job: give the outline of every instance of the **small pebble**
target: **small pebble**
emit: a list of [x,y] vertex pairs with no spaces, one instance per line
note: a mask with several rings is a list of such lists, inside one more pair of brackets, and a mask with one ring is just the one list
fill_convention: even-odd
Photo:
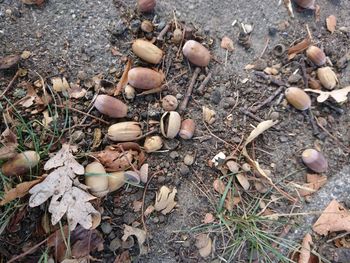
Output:
[[188,169],[188,165],[187,167],[186,165],[182,163],[180,166],[180,174],[184,176],[188,175],[190,172],[189,167]]
[[179,93],[177,94],[176,95],[176,99],[180,99],[184,96],[183,95]]
[[278,31],[279,30],[275,27],[271,26],[268,28],[268,32],[271,37],[277,36],[276,35]]
[[186,154],[184,158],[184,162],[187,166],[191,166],[194,162],[194,156],[189,154]]
[[105,222],[101,224],[101,228],[103,233],[105,234],[109,234],[112,230],[112,227],[110,223],[106,222]]
[[163,184],[165,182],[166,178],[165,176],[159,176],[157,180],[159,184]]
[[190,241],[188,240],[187,240],[182,243],[183,247],[189,248],[191,245]]
[[111,232],[108,236],[109,239],[111,240],[115,238],[116,236],[114,232]]
[[263,71],[267,66],[267,64],[265,60],[260,59],[258,60],[254,63],[254,69],[259,71]]
[[158,217],[154,217],[153,219],[153,223],[157,223],[156,224],[160,222],[158,221],[160,221]]
[[123,222],[129,225],[133,223],[136,219],[136,217],[134,213],[133,213],[128,212],[124,214],[123,218]]
[[279,118],[279,113],[277,112],[271,112],[270,117],[272,120],[278,120]]
[[109,245],[109,249],[113,252],[119,249],[122,245],[122,243],[120,239],[118,238],[116,238],[112,240]]
[[171,152],[170,153],[170,158],[175,159],[179,157],[179,153],[177,151],[173,151]]
[[131,32],[136,33],[139,31],[141,25],[141,21],[137,19],[133,20],[132,20],[130,24],[130,28]]
[[159,215],[158,219],[159,217],[159,222],[161,223],[165,222],[166,219],[164,215]]
[[285,136],[280,136],[279,138],[280,142],[282,142],[283,143],[288,141],[288,138]]
[[299,82],[302,78],[303,77],[299,74],[292,74],[288,79],[288,83],[293,84],[295,84]]
[[248,163],[244,163],[242,166],[243,171],[247,172],[251,171],[251,167]]
[[215,104],[219,104],[221,100],[221,94],[219,90],[214,90],[211,94],[211,102],[213,102]]

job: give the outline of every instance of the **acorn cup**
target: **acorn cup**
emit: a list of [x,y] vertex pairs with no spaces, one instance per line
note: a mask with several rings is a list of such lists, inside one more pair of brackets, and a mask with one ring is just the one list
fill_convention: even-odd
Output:
[[307,167],[315,172],[320,173],[322,173],[326,171],[328,167],[328,163],[326,159],[322,153],[314,149],[306,149],[302,154],[302,159],[304,163]]
[[11,176],[15,176],[24,175],[28,173],[32,169],[36,166],[37,166],[40,160],[40,157],[38,153],[34,151],[24,151],[24,152],[17,154],[2,165],[1,170],[4,175],[9,177]]

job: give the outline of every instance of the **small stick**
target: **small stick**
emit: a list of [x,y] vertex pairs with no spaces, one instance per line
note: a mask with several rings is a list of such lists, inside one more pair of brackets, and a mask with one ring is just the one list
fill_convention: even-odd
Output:
[[313,135],[316,136],[320,134],[320,132],[316,123],[313,115],[311,110],[309,108],[307,111],[307,115],[309,118],[310,122],[312,126],[313,131]]
[[300,62],[300,66],[302,74],[302,76],[305,88],[308,88],[308,80],[306,71],[305,60],[302,58]]
[[212,136],[222,142],[234,148],[235,148],[235,145],[232,144],[224,140],[216,135],[210,130],[208,126],[203,119],[203,123],[206,128],[210,134]]
[[201,84],[197,90],[198,94],[203,95],[205,91],[206,86],[208,83],[212,75],[212,72],[209,72],[208,74]]
[[15,262],[21,258],[23,258],[25,256],[34,252],[42,245],[50,239],[48,238],[45,239],[34,246],[27,250],[23,253],[19,255],[14,257],[8,261],[8,263]]
[[7,86],[0,96],[1,99],[5,94],[12,86],[15,80],[19,77],[20,71],[21,70],[18,70]]
[[189,100],[191,96],[194,85],[199,74],[201,70],[201,68],[197,66],[193,74],[190,84],[187,89],[185,96],[179,107],[179,113],[183,113],[187,106]]
[[271,38],[267,37],[265,45],[263,50],[259,58],[262,58],[266,51],[268,47],[270,40],[270,39]]
[[327,101],[324,101],[323,104],[324,104],[328,107],[340,114],[344,114],[344,110],[343,109],[336,106]]
[[56,105],[56,107],[65,109],[66,108],[70,110],[74,111],[87,116],[97,120],[105,124],[109,124],[110,123],[100,118],[90,114],[71,107],[70,106],[66,106],[54,104],[55,107]]
[[250,107],[250,112],[255,113],[260,109],[266,105],[272,102],[272,100],[280,94],[284,89],[283,85],[282,87],[281,85],[275,92],[261,103],[258,105],[251,108]]
[[268,80],[268,82],[278,86],[281,86],[288,87],[289,85],[282,81],[268,75],[262,72],[254,72],[255,74],[256,75],[263,78],[264,80]]
[[162,41],[165,34],[166,34],[170,27],[170,23],[168,23],[161,31],[158,36],[157,39],[157,40]]
[[264,120],[259,117],[255,115],[251,112],[248,110],[244,108],[240,108],[240,112],[259,122],[263,122]]

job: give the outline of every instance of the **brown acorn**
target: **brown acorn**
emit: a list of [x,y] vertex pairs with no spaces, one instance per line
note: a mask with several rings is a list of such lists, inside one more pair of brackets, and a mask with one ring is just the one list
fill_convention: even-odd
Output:
[[295,87],[290,87],[285,91],[285,95],[288,102],[297,109],[300,110],[305,110],[311,107],[311,100],[308,94],[303,90],[299,88]]
[[322,67],[324,68],[319,68],[317,71],[317,76],[321,83],[323,87],[329,90],[331,90],[335,88],[338,82],[338,79],[334,71],[329,67]]
[[98,162],[93,162],[89,164],[88,164],[85,169],[85,184],[90,187],[90,190],[92,194],[98,197],[102,197],[108,194],[108,177],[104,168],[102,164]]
[[137,7],[139,11],[144,13],[148,13],[153,11],[156,5],[156,0],[138,0],[137,3]]
[[97,110],[103,114],[104,114],[112,118],[122,118],[126,116],[127,114],[128,109],[127,105],[118,99],[115,98],[107,95],[98,95],[95,101],[94,105]]
[[158,64],[161,60],[163,56],[163,51],[156,46],[150,42],[142,39],[139,39],[135,40],[132,46],[132,49],[135,54],[146,62],[154,64]]
[[319,81],[313,78],[310,78],[308,81],[309,86],[311,89],[320,90],[321,90],[322,87]]
[[193,137],[195,129],[195,122],[191,119],[184,119],[186,120],[182,121],[181,126],[179,133],[179,136],[184,139],[191,139]]
[[315,46],[311,46],[307,49],[306,54],[307,56],[315,65],[320,66],[324,65],[326,62],[326,56],[324,52],[319,48]]
[[301,7],[307,9],[313,9],[317,8],[315,6],[315,0],[294,0],[295,3]]
[[40,157],[38,153],[34,151],[26,151],[16,155],[3,164],[1,168],[2,173],[6,176],[10,176],[23,175],[27,173],[32,169],[39,163]]
[[178,105],[178,101],[175,96],[170,95],[166,95],[162,100],[162,108],[166,111],[172,111],[176,110],[176,109]]
[[144,20],[141,24],[141,30],[147,33],[149,33],[153,31],[154,27],[151,21],[147,20]]
[[314,149],[306,149],[302,154],[302,159],[305,165],[310,169],[318,173],[322,173],[326,171],[328,167],[328,163],[326,159],[323,154]]
[[122,141],[120,142],[134,141],[138,139],[142,134],[142,131],[139,123],[137,122],[130,121],[126,122],[122,122],[111,125],[108,129],[108,138],[113,141]]
[[142,67],[138,67],[131,69],[128,73],[128,83],[132,86],[137,89],[147,90],[160,87],[162,83],[164,80],[164,74],[160,72],[155,71],[151,69]]
[[192,63],[198,66],[205,67],[209,64],[211,57],[210,53],[208,49],[198,42],[193,40],[188,40],[185,44],[183,48],[183,53],[186,58]]

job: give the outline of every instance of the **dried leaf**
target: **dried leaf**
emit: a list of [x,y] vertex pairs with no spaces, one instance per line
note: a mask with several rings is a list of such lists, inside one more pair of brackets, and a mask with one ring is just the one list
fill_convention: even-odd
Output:
[[96,153],[92,153],[92,157],[93,156],[98,159],[108,172],[126,171],[131,168],[129,163],[132,163],[138,170],[145,160],[145,156],[139,145],[136,143],[129,142],[127,143],[122,143],[115,145],[108,146],[102,151]]
[[224,36],[222,39],[221,44],[221,48],[225,49],[229,51],[233,51],[234,49],[234,47],[232,39],[228,38],[230,37]]
[[327,180],[327,177],[316,174],[307,174],[307,183],[302,185],[298,191],[300,195],[301,196],[305,196],[310,195],[319,190],[322,186],[326,184]]
[[53,89],[57,92],[65,92],[69,90],[70,88],[70,86],[66,79],[66,78],[55,77],[51,79],[52,85],[53,85]]
[[258,125],[250,134],[249,136],[244,143],[242,152],[252,166],[257,170],[259,174],[265,178],[273,185],[272,181],[262,168],[260,168],[259,163],[251,158],[248,153],[246,148],[248,144],[249,144],[256,138],[264,132],[279,122],[277,121],[269,120],[259,123]]
[[125,68],[121,78],[115,89],[114,94],[114,96],[118,96],[124,89],[128,82],[128,73],[131,68],[132,64],[132,60],[130,59],[129,58]]
[[78,85],[73,85],[68,91],[69,97],[72,98],[78,99],[83,97],[85,96],[87,92],[86,89],[82,88]]
[[147,248],[144,244],[144,243],[146,239],[146,232],[143,230],[126,225],[124,225],[124,235],[122,236],[122,240],[125,241],[131,236],[133,235],[137,238],[140,250],[140,254],[143,255],[148,253]]
[[334,15],[330,15],[327,19],[326,17],[326,22],[327,28],[331,33],[335,33],[334,32],[336,29],[337,20],[335,16]]
[[341,205],[335,200],[332,200],[325,210],[312,227],[315,232],[321,235],[327,235],[329,231],[330,232],[345,231],[350,231],[350,212],[348,211]]
[[205,122],[209,124],[209,125],[214,123],[215,121],[215,115],[216,115],[215,111],[208,108],[204,106],[202,107],[203,113],[203,118]]
[[134,200],[133,203],[133,210],[134,212],[138,212],[141,211],[143,201],[142,203],[142,201]]
[[210,237],[205,234],[199,234],[196,238],[196,246],[199,250],[200,256],[204,258],[209,256],[211,254],[212,246],[212,241]]
[[306,38],[297,44],[293,46],[288,49],[288,59],[290,60],[294,58],[297,54],[301,53],[307,49],[312,43],[310,37],[306,37]]
[[238,181],[243,188],[243,189],[247,191],[250,187],[250,184],[246,176],[246,175],[239,173],[241,174],[237,174],[236,177]]
[[156,211],[161,211],[161,213],[165,215],[173,210],[177,203],[174,201],[177,191],[175,187],[173,190],[171,190],[166,186],[162,186],[158,193],[156,195],[156,199],[154,207]]
[[93,139],[93,143],[91,149],[92,150],[93,150],[100,146],[100,145],[102,141],[102,132],[100,128],[96,128],[94,131]]
[[28,193],[29,189],[43,180],[43,178],[41,177],[39,178],[31,181],[25,182],[23,182],[17,185],[16,186],[16,187],[5,191],[5,192],[1,201],[0,202],[0,206],[2,206],[16,199],[16,198],[20,198],[24,196]]
[[325,101],[330,97],[332,97],[336,102],[341,103],[345,102],[348,98],[347,96],[350,91],[350,86],[344,88],[331,91],[330,92],[326,91],[317,90],[311,89],[305,89],[305,91],[311,92],[315,93],[320,94],[317,98],[317,100],[320,104],[321,103]]
[[308,232],[303,239],[301,246],[301,248],[298,263],[309,263],[309,262],[311,255],[311,244],[313,244],[311,235]]
[[100,216],[99,212],[88,202],[96,198],[79,188],[72,186],[77,174],[78,175],[84,174],[84,167],[77,162],[72,154],[72,147],[66,144],[62,146],[62,149],[57,154],[47,161],[44,167],[45,170],[55,169],[45,178],[45,180],[32,188],[29,192],[31,195],[29,202],[29,206],[34,207],[39,206],[51,197],[51,201],[49,207],[49,211],[52,215],[51,221],[54,226],[62,217],[66,212],[69,225],[71,230],[74,230],[78,223],[87,229],[95,227],[99,224]]
[[43,117],[42,123],[45,128],[48,128],[51,122],[58,117],[57,113],[56,112],[56,116],[52,117],[49,116],[49,111],[47,110],[46,109],[43,113],[44,119]]
[[17,154],[17,147],[18,145],[17,140],[17,136],[8,128],[6,128],[4,132],[1,135],[1,142],[3,145],[0,149],[0,160],[4,160],[9,159],[13,157]]
[[30,83],[26,82],[22,82],[21,85],[22,86],[27,90],[27,93],[25,97],[21,100],[19,104],[26,108],[28,108],[33,105],[36,101],[40,100],[40,99],[36,92],[34,88]]

